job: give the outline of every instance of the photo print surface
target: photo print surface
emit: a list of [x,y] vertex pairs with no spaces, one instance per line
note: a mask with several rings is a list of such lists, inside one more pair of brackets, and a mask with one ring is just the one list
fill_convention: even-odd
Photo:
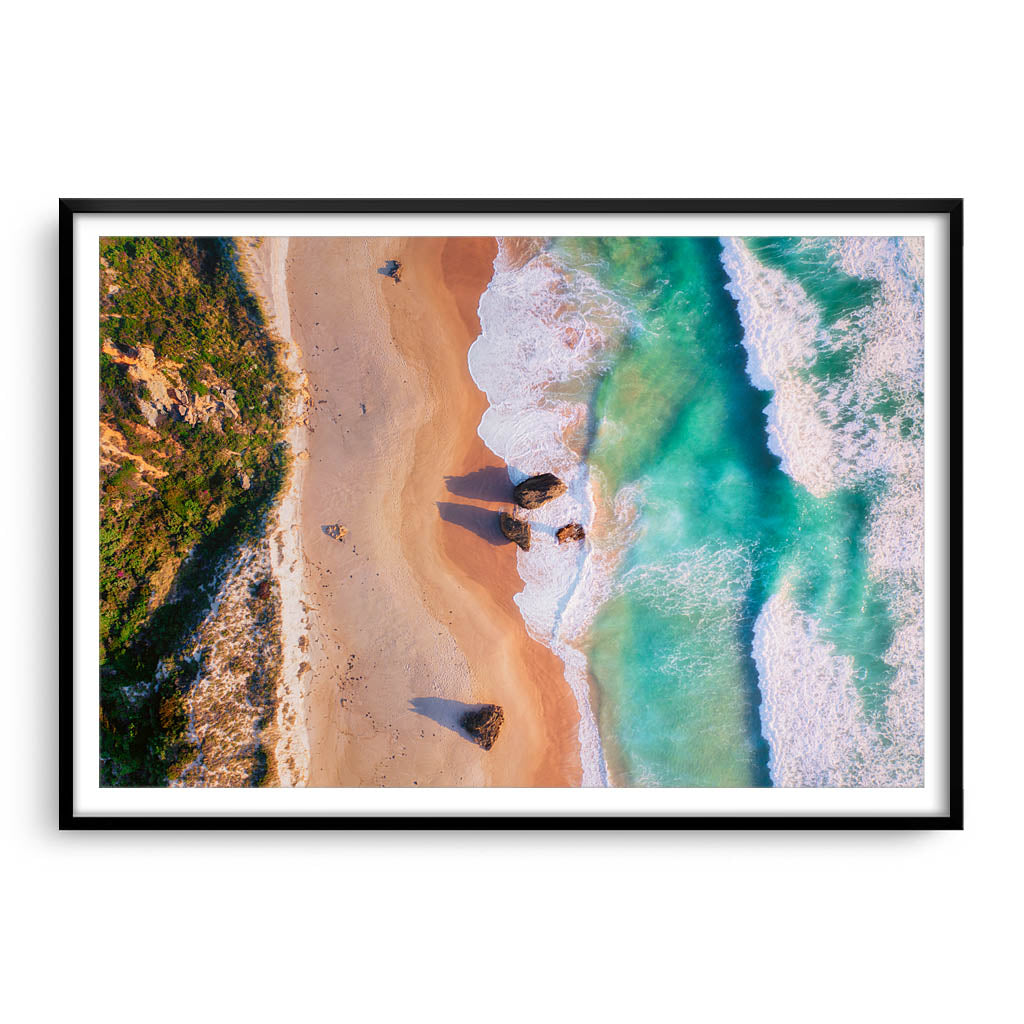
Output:
[[924,239],[916,236],[258,237],[104,237],[100,240],[100,782],[103,787],[921,787],[924,782]]

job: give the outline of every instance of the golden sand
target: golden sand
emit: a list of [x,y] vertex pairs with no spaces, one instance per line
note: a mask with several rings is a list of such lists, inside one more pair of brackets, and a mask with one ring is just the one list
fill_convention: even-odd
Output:
[[[302,483],[300,517],[309,635],[301,639],[308,680],[305,722],[310,744],[309,785],[332,786],[579,785],[578,711],[556,656],[528,636],[512,597],[521,587],[513,547],[497,530],[497,511],[512,494],[504,467],[475,432],[487,402],[469,376],[466,351],[479,332],[476,307],[491,275],[496,242],[488,238],[293,238],[288,246],[287,279],[292,335],[302,351],[310,391],[309,457]],[[501,704],[506,722],[494,748],[485,752],[456,729],[459,714],[480,702]],[[391,258],[403,263],[400,284],[377,272]],[[335,523],[348,529],[341,541],[322,529]]]

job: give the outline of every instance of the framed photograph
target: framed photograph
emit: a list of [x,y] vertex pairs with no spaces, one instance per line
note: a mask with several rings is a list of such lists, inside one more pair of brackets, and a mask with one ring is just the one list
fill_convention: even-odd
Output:
[[962,828],[962,200],[70,200],[60,201],[61,405],[61,431],[61,547],[60,826],[69,828]]

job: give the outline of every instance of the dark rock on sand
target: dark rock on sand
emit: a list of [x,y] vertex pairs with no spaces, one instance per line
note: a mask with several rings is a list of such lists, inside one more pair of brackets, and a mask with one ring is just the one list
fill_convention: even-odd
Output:
[[387,260],[383,267],[378,268],[377,272],[385,276],[389,277],[397,283],[399,283],[401,279],[402,264],[396,260]]
[[474,711],[470,711],[463,715],[460,721],[461,727],[485,750],[490,750],[493,745],[504,722],[503,709],[499,705],[487,704]]
[[323,525],[322,530],[327,536],[339,541],[343,540],[347,533],[347,529],[339,523],[330,525]]
[[531,539],[531,531],[530,524],[505,512],[501,512],[499,521],[501,531],[508,539],[513,541],[526,551],[530,551]]
[[571,523],[564,526],[557,531],[556,535],[558,543],[561,544],[573,541],[583,540],[585,536],[584,528],[579,523]]
[[515,501],[521,507],[527,509],[534,509],[548,501],[558,497],[566,492],[567,486],[556,476],[550,472],[530,477],[516,486],[514,490]]

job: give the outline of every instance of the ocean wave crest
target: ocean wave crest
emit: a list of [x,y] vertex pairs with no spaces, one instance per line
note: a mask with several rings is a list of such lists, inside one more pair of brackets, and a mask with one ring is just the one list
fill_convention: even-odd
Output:
[[[924,593],[924,401],[923,240],[918,238],[844,237],[824,240],[824,250],[835,269],[878,286],[873,301],[830,325],[798,281],[761,263],[742,239],[722,238],[722,260],[743,326],[749,376],[756,387],[773,392],[767,411],[768,447],[780,458],[781,468],[817,498],[840,488],[864,486],[870,498],[866,544],[870,576],[881,586],[895,627],[884,660],[894,669],[884,718],[869,724],[852,683],[852,665],[829,649],[813,619],[806,618],[783,591],[768,601],[757,622],[757,658],[763,699],[762,726],[772,751],[773,775],[781,785],[923,785],[924,710],[923,649]],[[846,357],[843,373],[819,371],[819,363],[835,352]],[[825,755],[829,750],[836,760],[830,770]]]
[[760,713],[763,734],[770,748],[769,771],[773,784],[782,787],[879,787],[920,786],[923,775],[923,749],[919,740],[920,710],[912,690],[897,680],[890,693],[884,718],[875,723],[867,713],[855,682],[854,658],[840,655],[822,633],[820,623],[800,609],[785,586],[767,601],[755,622],[753,651],[762,697]]

